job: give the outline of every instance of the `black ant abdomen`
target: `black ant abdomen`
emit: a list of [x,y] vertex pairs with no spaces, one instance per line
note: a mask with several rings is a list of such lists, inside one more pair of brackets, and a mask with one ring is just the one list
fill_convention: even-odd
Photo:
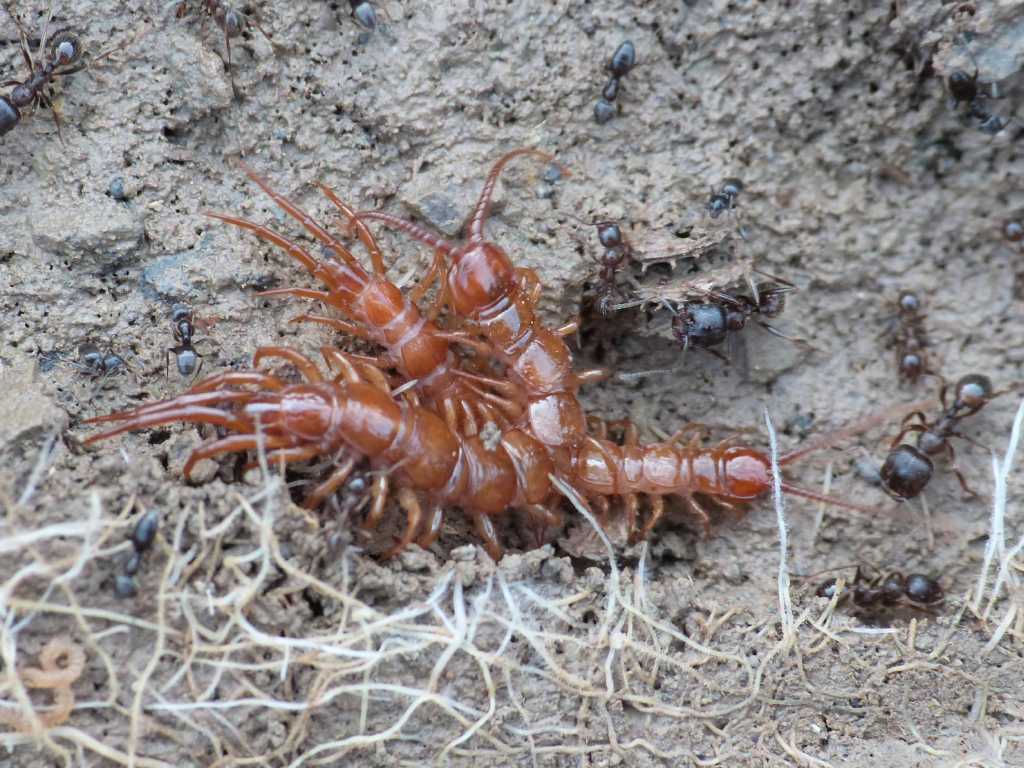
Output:
[[614,78],[622,78],[632,70],[636,63],[636,50],[634,44],[629,39],[620,44],[609,61],[607,68]]
[[902,444],[890,451],[883,464],[880,471],[883,487],[890,496],[898,501],[914,498],[920,494],[931,479],[934,469],[932,461],[919,449],[907,444]]
[[688,303],[673,317],[672,324],[673,332],[680,344],[686,347],[691,344],[703,348],[719,345],[725,341],[729,327],[727,312],[721,305],[709,303]]
[[905,594],[912,602],[924,605],[936,604],[944,599],[944,591],[937,581],[922,574],[915,574],[907,575],[905,586]]
[[366,0],[350,0],[350,5],[352,13],[358,24],[368,31],[372,31],[376,30],[378,23],[376,10],[372,4]]

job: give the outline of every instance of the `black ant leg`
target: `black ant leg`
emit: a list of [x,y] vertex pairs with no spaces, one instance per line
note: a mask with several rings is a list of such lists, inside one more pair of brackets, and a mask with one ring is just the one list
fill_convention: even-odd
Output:
[[904,436],[910,432],[928,432],[928,427],[924,424],[913,424],[904,426],[901,431],[891,443],[889,448],[895,448],[901,443]]
[[964,476],[958,467],[955,462],[955,452],[951,443],[947,441],[945,445],[950,464],[951,469],[957,478],[964,491],[970,496],[975,497],[980,495],[968,485]]

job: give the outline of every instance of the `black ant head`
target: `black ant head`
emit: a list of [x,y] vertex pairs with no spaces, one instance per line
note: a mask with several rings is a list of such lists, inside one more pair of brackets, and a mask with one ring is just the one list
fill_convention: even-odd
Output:
[[933,465],[930,459],[919,450],[907,444],[903,444],[890,451],[880,471],[883,487],[891,497],[900,501],[916,497],[921,493],[933,474]]
[[735,307],[731,306],[725,309],[726,326],[729,331],[737,331],[742,330],[745,326],[746,320],[750,313],[747,306]]
[[711,218],[718,218],[724,212],[731,208],[731,198],[721,193],[715,193],[711,198],[708,204],[707,208]]
[[934,604],[943,600],[944,594],[943,590],[937,581],[922,574],[915,573],[906,577],[905,588],[905,593],[908,599],[915,603],[926,605]]
[[993,394],[993,386],[989,378],[980,374],[968,374],[960,379],[957,383],[955,391],[956,404],[975,410],[979,409],[986,404]]
[[764,317],[774,317],[782,313],[785,308],[785,297],[790,289],[772,284],[768,284],[765,288],[758,290],[758,310]]
[[192,313],[190,308],[183,304],[175,304],[172,308],[172,312],[171,316],[172,322],[176,324],[186,320],[191,321]]
[[899,370],[902,375],[912,380],[916,380],[921,374],[924,368],[924,362],[921,355],[916,352],[911,351],[906,353],[900,358],[899,365]]
[[60,31],[54,35],[50,45],[50,53],[52,62],[56,65],[62,66],[71,64],[77,61],[81,55],[81,49],[78,38],[69,31]]
[[913,314],[919,312],[921,307],[920,300],[916,293],[909,291],[904,291],[899,294],[898,303],[900,311],[905,314]]
[[819,585],[816,591],[816,596],[821,597],[832,598],[836,593],[837,579],[833,577],[828,579]]
[[972,76],[962,70],[956,70],[949,76],[948,83],[949,90],[954,99],[957,103],[962,102],[973,103],[978,94],[978,86],[977,86],[978,74],[976,71]]

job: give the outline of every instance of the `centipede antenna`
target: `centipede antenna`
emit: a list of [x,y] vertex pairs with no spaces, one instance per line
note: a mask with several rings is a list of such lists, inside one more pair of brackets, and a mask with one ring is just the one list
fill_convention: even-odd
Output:
[[851,437],[862,433],[876,426],[915,411],[926,411],[934,407],[936,402],[935,398],[906,404],[902,404],[885,409],[873,415],[857,421],[846,427],[827,433],[799,448],[783,455],[779,459],[779,466],[785,466],[794,462],[811,453],[831,447]]
[[456,250],[456,245],[447,239],[433,233],[419,225],[382,211],[359,211],[356,215],[358,219],[378,221],[393,229],[400,231],[442,253],[449,255]]
[[479,243],[484,241],[483,227],[491,208],[491,199],[498,180],[501,173],[510,161],[521,156],[531,155],[557,165],[561,173],[566,176],[570,175],[569,170],[555,160],[554,156],[534,148],[521,148],[512,151],[500,158],[494,165],[488,175],[471,217],[468,229],[468,240],[472,243]]

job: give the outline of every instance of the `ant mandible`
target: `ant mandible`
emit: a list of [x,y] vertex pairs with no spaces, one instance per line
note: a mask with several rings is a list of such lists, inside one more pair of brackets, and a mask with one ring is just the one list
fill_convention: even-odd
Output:
[[[58,31],[50,42],[49,59],[44,63],[38,64],[33,61],[26,34],[17,15],[5,3],[5,8],[19,30],[21,52],[30,74],[23,82],[15,79],[3,82],[0,87],[15,86],[8,96],[0,96],[0,136],[8,133],[21,121],[21,110],[33,104],[50,107],[59,137],[63,143],[59,116],[50,99],[42,92],[54,78],[69,75],[84,69],[87,65],[83,63],[75,65],[82,53],[77,37],[67,30]],[[52,17],[52,7],[44,22],[37,51],[46,47],[47,28]]]
[[[956,383],[953,403],[947,406],[947,385],[943,382],[939,393],[944,413],[930,424],[922,412],[916,411],[907,415],[903,422],[901,431],[891,443],[891,449],[880,471],[884,490],[898,502],[919,496],[933,475],[933,465],[930,457],[944,452],[948,455],[952,469],[964,491],[972,496],[978,495],[968,485],[962,473],[954,463],[955,455],[950,439],[955,436],[976,443],[957,430],[961,420],[976,413],[994,398],[1009,390],[995,392],[989,378],[980,374],[967,374]],[[917,432],[916,447],[900,442],[908,432]],[[910,425],[906,422],[916,417],[920,423]]]
[[194,331],[194,319],[192,310],[185,305],[177,304],[172,309],[172,332],[177,346],[167,348],[165,356],[165,375],[166,377],[170,355],[175,354],[178,372],[184,377],[190,376],[194,378],[199,375],[203,364],[203,356],[195,350],[193,341]]

